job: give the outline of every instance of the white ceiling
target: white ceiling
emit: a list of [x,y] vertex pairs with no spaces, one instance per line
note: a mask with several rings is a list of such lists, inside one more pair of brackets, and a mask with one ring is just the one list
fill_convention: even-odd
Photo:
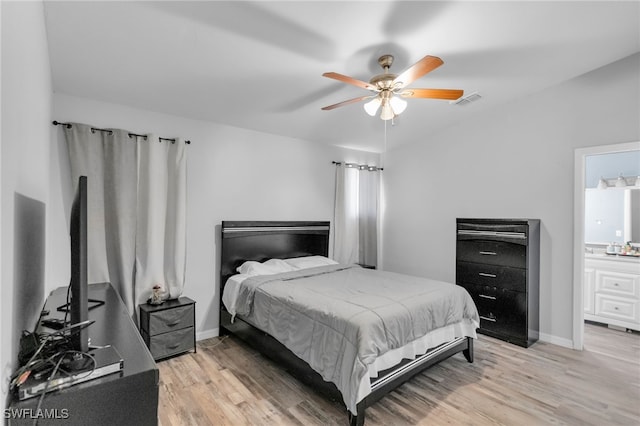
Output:
[[407,110],[387,127],[387,150],[401,143],[423,140],[430,134],[504,102],[524,97],[640,51],[640,2],[634,1],[438,2],[289,1],[247,2],[198,1],[194,2],[143,1],[139,2],[79,2],[45,1],[45,15],[55,93],[63,93],[306,140],[374,151],[384,151],[385,121],[366,115],[360,103],[322,112],[321,107],[370,93],[366,90],[322,77],[323,72],[332,71],[366,81],[381,70],[377,64],[378,56],[389,53],[396,57],[391,71],[398,74],[427,54],[443,58],[444,64],[408,87],[463,89],[466,94],[478,91],[484,98],[467,106],[455,106],[444,100],[410,99]]

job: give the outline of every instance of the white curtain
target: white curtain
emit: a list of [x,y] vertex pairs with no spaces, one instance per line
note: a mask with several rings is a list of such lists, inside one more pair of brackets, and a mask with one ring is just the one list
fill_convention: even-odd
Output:
[[168,298],[176,298],[181,295],[185,277],[186,243],[186,152],[185,143],[179,139],[172,141],[160,140],[156,135],[148,135],[147,140],[138,142],[139,167],[137,231],[136,242],[136,287],[146,291],[139,294],[137,303],[143,303],[149,296],[149,292],[155,284],[160,284],[165,290]]
[[370,266],[377,266],[377,232],[378,210],[379,176],[377,169],[371,171],[367,168],[352,167],[339,163],[336,167],[336,177],[334,223],[334,247],[333,256],[335,260],[341,263],[357,263]]
[[135,313],[137,305],[144,302],[150,297],[153,286],[159,283],[167,292],[167,297],[174,298],[180,295],[184,286],[186,247],[186,150],[183,141],[177,140],[173,143],[152,135],[141,137],[119,129],[100,130],[80,123],[72,123],[63,127],[68,147],[74,192],[79,176],[88,176],[88,199],[89,235],[88,248],[89,282],[112,282],[131,313]]
[[358,244],[359,252],[359,261],[358,263],[371,266],[377,266],[377,240],[379,193],[379,187],[380,171],[360,170],[358,176],[359,183],[358,188],[359,226],[359,240]]

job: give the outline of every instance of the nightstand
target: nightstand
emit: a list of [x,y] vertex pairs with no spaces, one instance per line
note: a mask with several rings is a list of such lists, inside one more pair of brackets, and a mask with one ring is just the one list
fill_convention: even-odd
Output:
[[139,306],[140,310],[140,332],[155,361],[192,350],[196,352],[195,339],[195,301],[185,297],[166,301],[160,305],[143,304]]

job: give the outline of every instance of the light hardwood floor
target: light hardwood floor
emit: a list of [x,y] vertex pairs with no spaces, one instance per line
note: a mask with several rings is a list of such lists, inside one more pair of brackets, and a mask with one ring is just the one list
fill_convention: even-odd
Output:
[[[585,350],[581,352],[541,342],[526,349],[481,335],[475,343],[475,362],[469,365],[460,353],[423,372],[367,409],[366,425],[640,425],[640,335],[607,329],[599,326],[586,324]],[[338,403],[329,401],[291,377],[279,367],[232,337],[222,339],[214,338],[198,342],[197,352],[160,362],[160,396],[159,417],[161,426],[181,425],[347,425],[345,409]]]

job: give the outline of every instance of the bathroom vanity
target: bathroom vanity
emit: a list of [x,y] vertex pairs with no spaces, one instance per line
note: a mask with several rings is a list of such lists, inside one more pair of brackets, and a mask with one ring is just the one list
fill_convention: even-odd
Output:
[[585,258],[584,285],[584,319],[633,330],[640,331],[640,257],[609,255],[605,253],[586,253]]

